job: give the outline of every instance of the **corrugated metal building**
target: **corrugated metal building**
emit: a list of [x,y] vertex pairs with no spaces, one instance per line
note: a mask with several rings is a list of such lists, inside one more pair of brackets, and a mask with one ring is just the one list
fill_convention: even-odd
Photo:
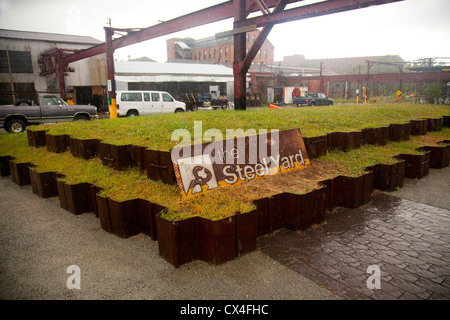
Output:
[[185,93],[200,93],[214,92],[219,95],[226,97],[232,100],[234,95],[234,84],[233,69],[222,65],[210,64],[180,63],[166,63],[135,61],[115,61],[115,77],[117,90],[158,90],[167,91],[176,98]]
[[[32,98],[35,92],[51,92],[60,93],[55,73],[44,76],[40,76],[41,70],[38,61],[43,53],[50,49],[55,48],[73,50],[85,49],[103,42],[92,37],[82,36],[12,30],[0,29],[0,104],[8,104],[19,98],[28,99]],[[90,103],[97,106],[106,106],[106,95],[105,86],[107,78],[106,73],[106,56],[104,54],[75,62],[71,64],[75,71],[66,73],[65,77],[67,96],[73,98],[78,103]]]

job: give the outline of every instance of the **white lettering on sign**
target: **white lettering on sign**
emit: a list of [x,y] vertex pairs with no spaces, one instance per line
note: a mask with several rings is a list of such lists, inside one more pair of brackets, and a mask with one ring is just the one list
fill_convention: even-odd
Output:
[[[229,186],[242,183],[280,173],[302,169],[310,163],[302,137],[299,129],[295,129],[283,131],[273,130],[269,133],[266,129],[260,130],[260,134],[247,136],[249,134],[257,131],[249,128],[245,133],[242,129],[233,130],[227,128],[227,139],[223,141],[221,132],[216,129],[207,129],[208,136],[205,140],[211,141],[214,135],[215,141],[207,143],[191,145],[187,144],[191,141],[190,132],[186,129],[180,129],[172,134],[172,140],[183,139],[176,147],[171,150],[171,155],[178,186],[183,197],[219,187]],[[200,141],[197,135],[202,133],[201,123],[194,122],[194,141]]]

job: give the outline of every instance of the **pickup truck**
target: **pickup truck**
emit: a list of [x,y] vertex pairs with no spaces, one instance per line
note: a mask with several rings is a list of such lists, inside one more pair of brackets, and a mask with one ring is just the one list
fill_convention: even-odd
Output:
[[315,106],[318,105],[333,105],[333,100],[322,93],[306,93],[305,96],[297,97],[293,97],[293,102],[296,106],[303,105]]
[[0,106],[0,127],[2,127],[8,132],[13,133],[17,133],[25,131],[26,127],[33,124],[50,123],[73,121],[88,120],[98,118],[96,107],[91,105],[69,105],[62,99],[56,95],[52,94],[38,94],[37,97],[38,105],[30,105],[27,103],[22,103],[14,105],[4,105]]
[[208,94],[203,94],[204,107],[211,107],[214,109],[227,109],[228,107],[229,100],[225,98],[221,98],[219,97],[215,94],[207,93]]
[[190,93],[191,94],[185,94],[181,96],[181,100],[186,103],[186,110],[191,111],[196,111],[200,108],[206,108],[210,107],[214,109],[229,109],[229,100],[225,98],[219,98],[216,94],[206,93],[202,95],[198,94],[194,94]]

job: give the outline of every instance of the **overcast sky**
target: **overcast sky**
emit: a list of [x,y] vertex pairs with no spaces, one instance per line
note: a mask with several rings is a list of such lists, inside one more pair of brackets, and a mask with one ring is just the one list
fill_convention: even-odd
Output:
[[[407,61],[423,57],[450,57],[450,0],[405,0],[400,2],[276,25],[273,29],[268,38],[275,47],[275,60],[282,60],[285,55],[301,54],[311,59],[324,58],[387,55],[399,55]],[[7,29],[70,34],[91,36],[104,41],[104,27],[110,17],[113,27],[122,28],[143,28],[157,24],[159,20],[167,20],[223,2],[225,0],[107,0],[0,0],[0,28]],[[232,29],[232,19],[187,30],[117,50],[114,58],[121,60],[146,56],[160,62],[166,62],[166,39],[173,37],[191,37],[196,39],[211,36],[216,33]]]

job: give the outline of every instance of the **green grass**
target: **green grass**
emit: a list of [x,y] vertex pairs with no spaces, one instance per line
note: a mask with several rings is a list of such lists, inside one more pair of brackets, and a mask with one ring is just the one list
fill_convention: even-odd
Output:
[[85,160],[77,157],[73,157],[69,151],[59,154],[47,151],[45,147],[36,148],[28,146],[26,133],[19,134],[0,134],[0,156],[10,155],[14,157],[17,163],[31,163],[37,166],[35,169],[39,172],[55,172],[66,176],[60,179],[69,184],[74,184],[87,182],[95,185],[103,189],[102,194],[119,201],[123,201],[139,197],[150,200],[165,206],[171,205],[174,209],[179,198],[179,192],[176,186],[167,185],[160,182],[149,180],[136,168],[132,168],[122,171],[117,171],[101,164],[100,159],[96,158],[89,160]]
[[413,119],[442,117],[444,115],[450,115],[450,106],[403,104],[387,104],[385,105],[362,105],[319,107],[292,107],[281,110],[276,110],[265,108],[252,108],[244,112],[231,110],[208,112],[190,112],[178,114],[168,114],[130,118],[108,119],[85,122],[72,122],[54,125],[29,127],[32,131],[46,129],[52,134],[68,134],[75,138],[87,139],[96,138],[108,143],[119,145],[132,144],[156,150],[166,151],[175,146],[179,141],[171,141],[172,132],[176,129],[185,129],[189,131],[192,138],[191,143],[194,143],[194,121],[202,121],[202,132],[212,128],[219,129],[225,139],[226,129],[242,129],[246,131],[250,129],[272,129],[285,130],[295,128],[300,128],[304,137],[313,137],[336,131],[353,131],[373,127],[386,126],[393,123],[404,123]]
[[[417,147],[450,138],[450,129],[446,128],[439,132],[431,132],[422,137],[412,137],[408,142],[392,143],[382,147],[368,145],[349,152],[332,151],[326,156],[313,160],[312,165],[303,170],[267,177],[240,185],[227,188],[218,188],[205,193],[195,195],[182,200],[177,186],[171,186],[148,179],[135,168],[119,172],[102,165],[100,159],[84,160],[73,157],[69,152],[58,154],[48,152],[46,148],[34,148],[28,146],[26,134],[0,134],[0,155],[12,155],[20,162],[29,162],[37,165],[40,172],[51,171],[63,174],[68,183],[88,182],[103,188],[102,194],[118,201],[140,198],[165,206],[169,209],[164,215],[167,219],[176,220],[198,215],[214,220],[223,218],[238,212],[247,212],[253,209],[253,200],[284,192],[290,192],[300,194],[308,192],[319,186],[317,182],[339,175],[360,175],[366,167],[379,163],[389,163],[393,162],[392,156],[401,153],[414,153]],[[305,137],[317,136],[336,131],[352,131],[372,127],[386,126],[392,123],[404,123],[412,119],[435,118],[450,114],[449,106],[394,104],[391,105],[357,105],[348,106],[288,108],[281,110],[262,108],[239,111],[190,112],[181,114],[170,114],[142,117],[98,120],[86,122],[74,122],[43,126],[30,127],[31,130],[47,130],[52,134],[68,134],[75,138],[86,139],[99,139],[105,142],[118,145],[131,144],[158,150],[168,150],[179,142],[170,140],[174,129],[186,129],[193,135],[194,121],[202,121],[202,132],[212,128],[219,129],[225,137],[226,129],[272,129],[285,130],[299,127]]]
[[10,155],[16,158],[18,162],[35,164],[38,171],[43,172],[53,171],[65,175],[62,179],[70,184],[86,182],[91,183],[103,189],[102,194],[118,201],[140,198],[162,205],[169,209],[162,216],[170,220],[178,220],[194,216],[200,216],[214,220],[224,218],[232,215],[236,212],[248,212],[254,209],[252,201],[260,198],[272,196],[277,193],[288,192],[300,194],[308,192],[318,187],[318,182],[339,175],[357,176],[363,173],[366,167],[379,163],[394,163],[392,156],[402,153],[417,153],[416,148],[425,145],[432,145],[439,141],[450,138],[450,128],[445,128],[438,132],[431,132],[425,136],[411,137],[410,141],[389,143],[385,146],[364,145],[360,148],[348,152],[332,151],[322,158],[312,160],[312,165],[303,170],[280,174],[240,185],[226,188],[219,188],[181,200],[178,187],[150,180],[136,168],[130,168],[124,171],[117,171],[103,165],[99,159],[84,160],[73,156],[68,152],[58,154],[50,152],[44,147],[39,148],[29,147],[25,133],[15,135],[7,134],[0,134],[0,155]]
[[438,145],[437,142],[450,139],[450,128],[444,128],[440,131],[436,132],[430,132],[424,136],[411,136],[408,141],[396,142],[391,142],[384,146],[364,145],[357,149],[352,150],[348,152],[337,151],[333,151],[320,158],[321,160],[335,165],[339,165],[340,169],[336,170],[335,174],[338,175],[357,176],[363,174],[366,168],[378,164],[392,164],[399,161],[393,158],[393,157],[399,154],[423,154],[423,152],[415,150],[418,148],[426,145],[429,146]]

